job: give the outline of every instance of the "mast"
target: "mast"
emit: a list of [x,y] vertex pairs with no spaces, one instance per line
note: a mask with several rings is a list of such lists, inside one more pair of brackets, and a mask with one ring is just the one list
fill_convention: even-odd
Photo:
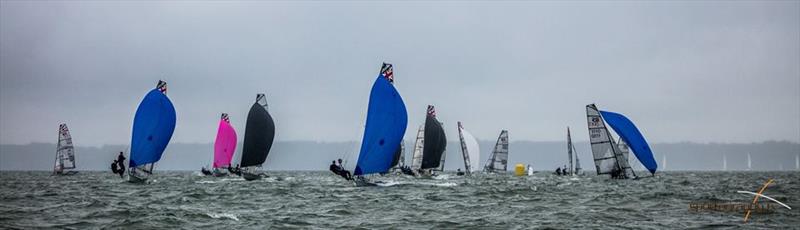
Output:
[[571,136],[569,127],[567,127],[567,145],[568,153],[568,169],[570,173],[570,175],[575,175],[575,172],[573,166],[573,148],[571,140]]
[[457,122],[458,128],[459,138],[462,152],[462,156],[463,158],[465,167],[465,171],[467,175],[471,174],[471,168],[469,155],[468,151],[462,131],[463,129],[462,123],[459,121]]

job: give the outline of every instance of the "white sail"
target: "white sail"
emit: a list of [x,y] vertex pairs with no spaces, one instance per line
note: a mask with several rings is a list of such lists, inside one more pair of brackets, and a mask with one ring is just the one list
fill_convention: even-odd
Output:
[[[624,141],[621,137],[620,137],[618,141],[618,147],[620,151],[622,158],[620,159],[621,163],[621,164],[625,170],[626,171],[633,171],[632,166],[631,168],[629,158],[630,154],[630,150],[628,145]],[[632,173],[634,172],[629,172]]]
[[477,141],[471,133],[464,129],[460,122],[459,122],[458,128],[459,132],[461,145],[462,149],[462,155],[464,160],[465,166],[465,171],[468,173],[478,171],[479,159],[479,146]]
[[796,170],[800,170],[800,154],[796,154],[795,162],[796,168]]
[[416,170],[420,169],[422,162],[423,157],[424,139],[424,125],[421,125],[418,131],[412,156],[412,163],[411,168],[415,170]]
[[[443,153],[441,155],[440,159],[439,168],[435,170],[437,170],[443,172],[444,170],[446,155],[447,155],[446,148]],[[444,125],[443,122],[440,122],[440,124],[442,127],[442,129],[444,129]]]
[[60,124],[59,128],[58,141],[56,155],[54,170],[56,172],[61,172],[66,169],[73,169],[76,167],[75,162],[74,149],[71,136],[69,132],[68,128],[66,124]]
[[627,161],[623,161],[621,151],[612,138],[599,112],[594,104],[590,104],[586,108],[588,128],[593,157],[598,175],[603,174],[610,174],[615,170],[619,169],[626,173],[629,171],[624,168],[630,168],[627,163]]
[[666,154],[662,155],[662,164],[663,166],[662,169],[663,167],[662,171],[665,171],[667,168],[667,164],[666,155],[664,155]]
[[573,148],[571,140],[571,136],[569,127],[567,127],[567,144],[568,164],[567,169],[570,175],[575,175],[575,170],[573,166]]
[[749,152],[747,155],[747,170],[751,170],[752,168],[751,156]]
[[727,159],[726,154],[723,154],[723,165],[722,169],[723,171],[727,171]]
[[502,130],[499,136],[495,146],[489,159],[484,167],[484,170],[490,172],[502,172],[507,171],[508,157],[508,130]]

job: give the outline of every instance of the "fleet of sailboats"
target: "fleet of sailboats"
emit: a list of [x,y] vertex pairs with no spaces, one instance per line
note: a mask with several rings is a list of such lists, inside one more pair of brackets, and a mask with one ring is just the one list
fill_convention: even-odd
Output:
[[[356,186],[375,185],[364,176],[373,174],[408,170],[405,159],[405,145],[403,139],[408,121],[406,106],[394,85],[393,66],[383,62],[380,73],[373,84],[370,94],[364,134],[354,172]],[[649,146],[637,127],[623,114],[599,110],[596,105],[590,104],[586,106],[587,125],[594,164],[598,175],[609,174],[613,178],[625,179],[638,177],[631,164],[631,152],[645,169],[654,174],[659,167]],[[275,135],[275,123],[269,112],[265,94],[257,94],[246,120],[245,134],[240,164],[242,170],[234,170],[231,163],[237,144],[237,135],[226,112],[221,114],[214,144],[213,165],[211,173],[215,176],[224,176],[233,173],[241,176],[247,180],[257,180],[266,175],[260,171],[271,150]],[[133,123],[128,166],[128,182],[145,183],[170,142],[176,124],[176,114],[174,106],[167,96],[167,83],[160,80],[156,87],[147,93],[137,108]],[[410,174],[420,177],[432,177],[435,171],[444,171],[447,141],[442,123],[437,119],[435,107],[428,104],[424,125],[419,126],[412,151]],[[68,126],[62,122],[59,126],[58,141],[53,171],[53,175],[67,175],[77,173],[74,148]],[[481,170],[477,166],[481,160],[478,141],[459,120],[457,124],[461,152],[464,164],[464,172],[468,175]],[[506,172],[508,168],[509,143],[507,130],[502,130],[489,157],[481,169],[485,172],[492,173]],[[583,173],[575,146],[572,141],[570,128],[567,127],[567,166],[563,171],[565,175],[578,175]],[[752,170],[751,154],[747,153],[747,170]],[[723,154],[722,170],[727,170],[727,155]],[[795,168],[800,170],[800,153],[795,158]],[[662,154],[662,170],[667,167],[666,155]],[[608,127],[614,130],[619,137],[615,139]]]
[[65,123],[59,125],[58,137],[58,141],[56,150],[56,154],[53,172],[54,175],[71,175],[77,173],[77,171],[72,170],[76,168],[75,155],[74,148],[71,135],[67,126]]
[[175,128],[176,122],[176,113],[173,105],[167,96],[167,83],[163,81],[159,81],[156,88],[148,92],[139,105],[135,114],[132,131],[132,136],[130,148],[130,152],[128,181],[134,183],[144,183],[153,172],[155,164],[159,161],[171,138]]

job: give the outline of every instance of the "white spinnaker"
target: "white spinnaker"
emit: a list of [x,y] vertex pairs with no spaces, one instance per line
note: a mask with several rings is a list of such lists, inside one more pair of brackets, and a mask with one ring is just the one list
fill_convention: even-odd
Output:
[[66,124],[61,124],[59,127],[59,136],[57,148],[56,166],[55,164],[56,169],[73,169],[77,166],[75,164],[74,147],[72,141],[72,139]]
[[597,174],[610,174],[617,166],[617,162],[615,154],[615,151],[617,147],[610,135],[600,114],[596,107],[593,105],[586,106],[588,128],[591,147]]
[[461,129],[469,156],[469,160],[472,172],[479,171],[479,162],[480,152],[479,145],[477,141],[474,136],[465,129]]
[[422,125],[418,130],[418,131],[412,156],[412,163],[411,168],[415,170],[418,170],[421,166],[423,157],[424,139],[424,125]]

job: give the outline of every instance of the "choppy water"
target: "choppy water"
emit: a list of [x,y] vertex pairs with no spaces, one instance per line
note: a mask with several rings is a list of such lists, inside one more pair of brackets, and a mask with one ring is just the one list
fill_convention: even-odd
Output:
[[[51,176],[46,172],[0,172],[0,228],[73,228],[77,229],[114,227],[137,228],[347,228],[452,228],[505,229],[542,227],[565,228],[647,228],[661,229],[717,227],[726,228],[798,228],[800,224],[800,191],[800,172],[665,172],[656,177],[637,180],[613,180],[592,176],[573,178],[540,173],[530,177],[516,177],[509,175],[481,175],[470,177],[447,175],[434,179],[414,179],[401,176],[374,177],[390,183],[384,187],[356,187],[327,172],[270,172],[271,178],[250,182],[237,178],[222,178],[204,177],[192,172],[161,172],[156,173],[151,184],[145,185],[128,184],[109,172],[82,172],[73,176]],[[775,184],[767,189],[765,194],[792,206],[793,210],[777,209],[775,213],[754,215],[748,224],[743,223],[743,213],[715,212],[692,212],[688,210],[689,202],[709,201],[730,202],[751,202],[752,195],[738,194],[737,190],[756,191],[770,178],[775,178]]]

